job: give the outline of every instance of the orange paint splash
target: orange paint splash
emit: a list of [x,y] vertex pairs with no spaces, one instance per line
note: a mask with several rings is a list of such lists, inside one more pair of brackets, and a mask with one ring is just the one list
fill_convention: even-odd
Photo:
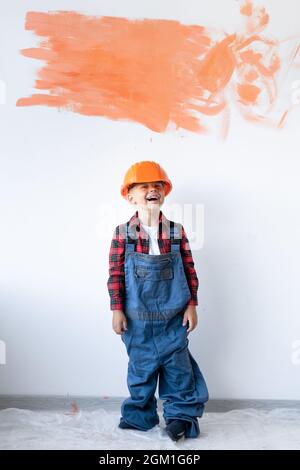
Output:
[[260,122],[267,117],[261,115],[261,108],[270,109],[276,98],[276,75],[280,68],[277,42],[258,35],[268,25],[269,17],[263,7],[254,7],[251,0],[247,0],[242,3],[240,10],[246,21],[246,28],[244,33],[226,35],[223,39],[215,41],[208,29],[195,25],[183,25],[177,21],[146,19],[142,20],[108,17],[93,17],[73,12],[57,12],[49,13],[29,12],[26,16],[26,28],[44,39],[37,48],[22,49],[23,56],[45,61],[46,65],[39,70],[35,88],[41,92],[17,100],[17,106],[43,105],[62,108],[87,116],[101,116],[116,120],[127,120],[139,123],[156,132],[163,132],[171,126],[195,132],[205,132],[207,128],[204,123],[205,117],[220,115],[223,117],[222,134],[225,139],[229,128],[228,96],[233,96],[242,115],[248,120]]
[[27,13],[26,28],[32,30],[38,35],[49,38],[37,49],[26,49],[22,51],[25,56],[46,60],[48,65],[39,71],[35,87],[41,90],[48,90],[50,94],[38,94],[17,101],[18,106],[39,104],[43,105],[64,107],[85,115],[104,116],[113,119],[125,119],[141,123],[155,131],[163,132],[171,120],[179,127],[195,131],[201,130],[201,126],[197,119],[192,115],[189,100],[197,99],[199,87],[198,75],[201,62],[196,58],[205,53],[212,44],[201,26],[184,26],[175,21],[146,20],[132,21],[122,18],[103,17],[99,18],[89,17],[72,12],[44,13]]
[[248,33],[258,32],[264,29],[267,25],[269,21],[269,16],[266,11],[264,7],[259,7],[261,6],[254,7],[252,0],[245,0],[242,4],[240,8],[240,14],[247,16],[247,29]]

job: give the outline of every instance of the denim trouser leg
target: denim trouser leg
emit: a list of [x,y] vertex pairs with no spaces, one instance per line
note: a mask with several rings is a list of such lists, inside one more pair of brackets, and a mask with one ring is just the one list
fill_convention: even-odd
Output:
[[183,374],[181,370],[175,369],[173,364],[166,364],[161,368],[159,380],[159,396],[163,403],[163,414],[166,424],[175,419],[181,419],[190,423],[185,436],[193,438],[198,436],[200,431],[197,417],[201,417],[204,410],[204,404],[208,399],[208,393],[200,370],[196,362],[189,351],[182,351],[181,353],[184,363],[188,354],[191,366],[190,373]]
[[143,322],[130,321],[128,325],[128,330],[123,336],[123,340],[126,346],[129,358],[127,378],[127,383],[130,395],[122,404],[121,411],[122,417],[128,424],[132,425],[138,429],[145,431],[150,429],[159,423],[159,418],[157,412],[157,401],[155,395],[157,385],[159,369],[155,356],[151,340],[149,342],[149,329],[151,325],[143,325]]
[[129,358],[127,383],[131,396],[122,403],[122,419],[140,430],[147,430],[159,423],[155,393],[159,376],[159,397],[163,400],[164,418],[167,424],[174,419],[181,419],[189,422],[190,424],[186,432],[186,437],[197,437],[199,433],[199,427],[197,417],[201,417],[204,409],[204,404],[208,399],[208,393],[204,379],[198,366],[188,349],[188,342],[186,328],[182,326],[182,314],[168,321],[151,322],[134,320],[129,320],[128,330],[123,336],[123,340],[126,346]]
[[164,418],[167,424],[174,419],[181,419],[190,423],[186,433],[186,437],[197,437],[200,431],[197,418],[202,416],[204,409],[204,404],[208,399],[208,393],[205,381],[197,364],[190,352],[188,348],[188,342],[186,328],[181,326],[182,316],[174,322],[173,337],[173,342],[168,342],[167,337],[165,344],[166,345],[164,357],[160,371],[159,380],[159,397],[163,400]]

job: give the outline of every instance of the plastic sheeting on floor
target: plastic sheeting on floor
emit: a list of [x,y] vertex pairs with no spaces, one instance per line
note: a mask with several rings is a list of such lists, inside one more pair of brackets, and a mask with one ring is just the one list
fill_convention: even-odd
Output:
[[160,425],[147,432],[131,430],[122,430],[118,428],[119,412],[102,409],[91,411],[82,411],[75,406],[70,412],[40,411],[35,411],[13,408],[6,409],[0,411],[0,449],[97,449],[101,450],[124,449],[140,449],[145,450],[170,449],[300,449],[300,409],[278,408],[269,411],[257,410],[251,408],[220,413],[206,412],[199,421],[201,432],[200,437],[195,439],[182,439],[176,443],[170,440],[164,430],[164,422],[160,413]]

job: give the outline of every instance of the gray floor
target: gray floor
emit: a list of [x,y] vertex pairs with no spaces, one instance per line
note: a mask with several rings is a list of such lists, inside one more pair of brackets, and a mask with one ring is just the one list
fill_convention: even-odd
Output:
[[121,430],[118,427],[122,398],[103,397],[95,398],[78,397],[0,396],[0,449],[177,449],[300,449],[300,402],[290,401],[211,400],[207,403],[205,413],[199,421],[201,433],[198,439],[182,439],[176,443],[170,440],[164,430],[164,421],[162,415],[162,405],[159,401],[160,424],[148,432]]
[[[90,411],[105,407],[109,409],[115,410],[119,409],[124,397],[93,397],[71,396],[44,396],[38,395],[34,396],[14,395],[0,395],[0,409],[13,408],[18,408],[32,410],[66,410],[72,403],[76,402],[80,408],[86,411]],[[300,401],[284,400],[214,400],[210,399],[206,405],[206,412],[225,412],[233,410],[238,410],[250,408],[265,410],[271,410],[275,408],[291,408],[300,409]],[[162,410],[162,403],[158,399],[158,407]]]

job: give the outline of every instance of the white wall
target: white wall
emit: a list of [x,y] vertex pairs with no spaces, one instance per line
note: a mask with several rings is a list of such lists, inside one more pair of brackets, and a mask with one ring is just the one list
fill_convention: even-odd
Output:
[[[206,378],[211,398],[243,398],[300,399],[300,322],[299,275],[300,267],[299,108],[292,113],[285,128],[280,131],[247,123],[233,108],[228,139],[222,143],[215,131],[206,136],[179,131],[157,134],[137,124],[111,121],[103,118],[88,117],[44,107],[16,108],[17,98],[31,94],[38,62],[24,57],[17,51],[36,44],[36,39],[24,29],[25,11],[74,10],[99,15],[177,19],[186,23],[210,25],[230,31],[239,23],[238,8],[233,15],[234,0],[136,1],[32,1],[12,0],[2,5],[0,34],[1,48],[0,78],[7,86],[6,102],[0,106],[1,210],[0,253],[0,340],[6,343],[6,365],[0,365],[0,394],[30,394],[127,395],[126,380],[127,358],[123,343],[112,330],[106,282],[108,274],[108,250],[114,226],[126,220],[133,212],[119,196],[119,188],[124,172],[136,160],[151,159],[161,162],[175,185],[163,210],[168,217],[173,204],[204,205],[204,225],[197,228],[204,231],[204,246],[192,250],[200,282],[199,297],[199,327],[190,336],[190,347]],[[271,16],[270,33],[281,39],[299,33],[300,6],[297,1],[263,1]]]

